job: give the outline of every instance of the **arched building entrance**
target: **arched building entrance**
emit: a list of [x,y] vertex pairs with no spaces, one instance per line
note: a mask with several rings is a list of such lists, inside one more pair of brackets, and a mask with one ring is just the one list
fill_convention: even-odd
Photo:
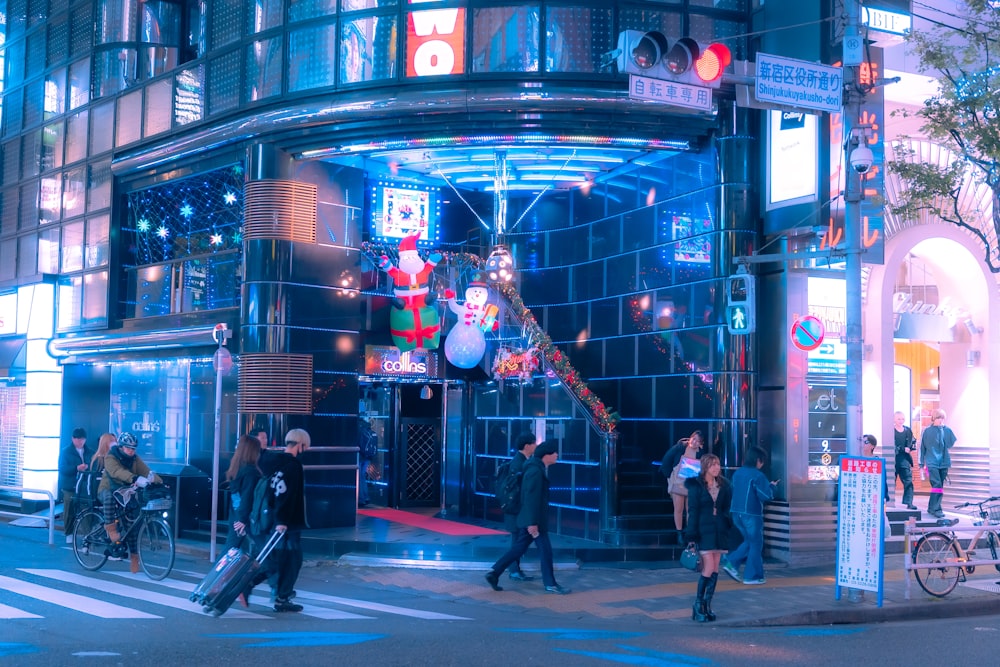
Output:
[[[930,410],[941,407],[959,440],[952,452],[950,486],[946,488],[946,506],[967,499],[980,499],[993,494],[990,436],[997,421],[992,417],[1000,392],[990,391],[1000,380],[1000,355],[991,353],[992,341],[999,327],[990,326],[1000,313],[1000,291],[995,278],[984,264],[982,244],[954,224],[939,222],[911,226],[897,231],[887,240],[884,265],[870,267],[864,311],[863,421],[864,432],[878,434],[893,479],[893,412],[903,411],[918,440],[923,427],[930,425]],[[890,496],[896,486],[890,482]],[[927,504],[917,501],[922,510]]]

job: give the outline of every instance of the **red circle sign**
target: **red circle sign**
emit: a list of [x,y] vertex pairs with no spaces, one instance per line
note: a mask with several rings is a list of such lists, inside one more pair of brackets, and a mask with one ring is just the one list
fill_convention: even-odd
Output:
[[803,316],[796,319],[791,327],[790,334],[793,345],[798,349],[805,351],[810,351],[818,348],[823,341],[825,333],[825,328],[822,322],[817,318],[813,316]]

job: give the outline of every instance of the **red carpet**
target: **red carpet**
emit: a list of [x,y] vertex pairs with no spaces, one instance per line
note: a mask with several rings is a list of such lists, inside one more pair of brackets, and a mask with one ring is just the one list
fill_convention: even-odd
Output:
[[358,508],[358,514],[395,522],[434,532],[452,536],[499,535],[506,535],[506,532],[478,526],[431,517],[427,517],[417,514],[394,509],[372,509]]

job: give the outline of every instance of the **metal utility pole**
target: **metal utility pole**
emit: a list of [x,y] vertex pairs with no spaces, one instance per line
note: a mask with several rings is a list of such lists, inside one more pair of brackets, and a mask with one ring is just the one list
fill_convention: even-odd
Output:
[[860,33],[860,0],[845,0],[846,28],[844,39],[844,73],[850,72],[842,116],[846,151],[843,170],[845,177],[846,329],[847,374],[846,381],[846,431],[848,455],[857,456],[861,454],[862,420],[862,359],[863,355],[861,289],[862,262],[861,207],[864,174],[871,166],[864,169],[854,163],[854,151],[866,141],[863,129],[859,127],[861,103],[864,93],[859,81],[861,60],[857,56],[863,49]]

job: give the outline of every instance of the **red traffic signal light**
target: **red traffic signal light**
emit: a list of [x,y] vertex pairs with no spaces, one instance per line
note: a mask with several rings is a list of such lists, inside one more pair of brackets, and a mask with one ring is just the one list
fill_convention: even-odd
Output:
[[731,62],[732,58],[729,48],[719,42],[703,46],[690,37],[682,37],[672,42],[660,31],[625,30],[619,34],[617,56],[618,72],[638,75],[697,86],[718,88],[724,70]]
[[715,43],[708,45],[696,60],[694,66],[694,70],[697,77],[702,81],[708,83],[714,82],[721,78],[724,70],[732,61],[731,53],[728,47],[719,43]]

